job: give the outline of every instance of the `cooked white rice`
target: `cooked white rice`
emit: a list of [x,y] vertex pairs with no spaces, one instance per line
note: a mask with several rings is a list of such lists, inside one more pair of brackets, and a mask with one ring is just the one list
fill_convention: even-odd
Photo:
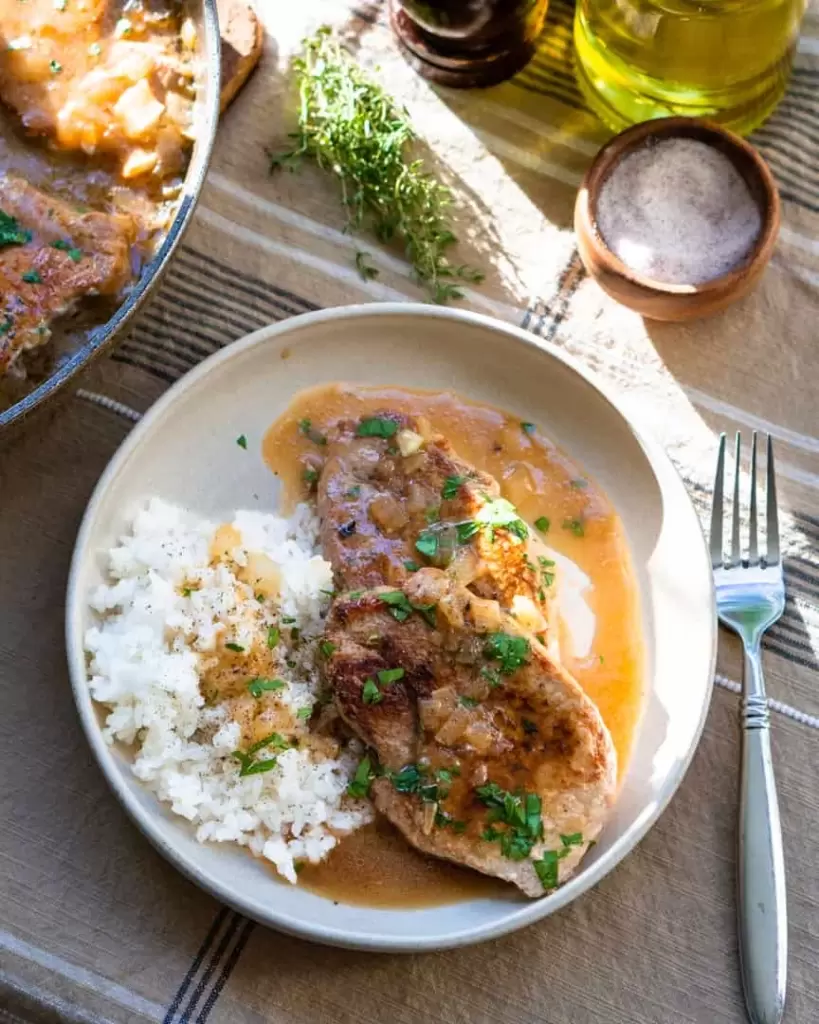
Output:
[[[368,803],[350,799],[345,792],[362,752],[355,742],[345,748],[312,738],[299,710],[313,707],[319,688],[314,655],[332,585],[331,565],[316,553],[318,523],[309,507],[301,504],[291,518],[238,510],[231,522],[240,542],[218,560],[212,556],[218,525],[155,498],[135,518],[131,531],[108,554],[109,584],[100,586],[90,599],[98,623],[86,632],[92,697],[110,708],[105,727],[106,740],[135,745],[133,772],[151,791],[194,824],[199,841],[237,842],[272,862],[284,878],[296,883],[296,860],[318,861],[336,845],[337,838],[363,825],[373,815]],[[282,737],[299,743],[277,754],[275,768],[240,778],[240,764],[232,752],[241,747],[242,731],[224,704],[207,704],[200,685],[224,644],[247,651],[263,649],[276,660],[275,675],[288,685],[264,696],[265,706],[292,725],[277,728]],[[249,582],[241,582],[242,568],[261,554],[273,563],[279,575],[279,595],[262,601]],[[301,631],[298,645],[288,646],[289,627],[274,651],[267,649],[268,630],[284,619]]]

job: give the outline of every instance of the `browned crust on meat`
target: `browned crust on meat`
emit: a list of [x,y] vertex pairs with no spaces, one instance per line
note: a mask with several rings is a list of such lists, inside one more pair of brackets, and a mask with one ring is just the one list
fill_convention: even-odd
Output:
[[[486,806],[474,795],[477,785],[493,781],[506,791],[536,793],[541,801],[545,836],[537,851],[560,849],[559,880],[565,882],[601,829],[616,787],[616,758],[611,739],[597,709],[574,679],[550,657],[549,652],[508,616],[500,615],[500,631],[528,642],[526,663],[491,686],[482,679],[486,633],[474,620],[475,596],[432,568],[418,573],[400,590],[412,607],[429,609],[431,596],[438,594],[434,627],[419,610],[399,623],[383,597],[396,594],[394,587],[336,599],[327,622],[327,638],[336,646],[324,669],[342,717],[377,754],[384,769],[395,774],[408,765],[427,764],[431,771],[456,765],[459,772],[439,807],[452,819],[466,823],[462,835],[447,827],[430,827],[429,802],[415,794],[398,792],[387,778],[375,780],[372,791],[376,805],[422,852],[449,859],[517,884],[529,896],[542,896],[544,888],[531,859],[514,860],[501,855],[497,843],[481,838],[488,822]],[[492,733],[491,746],[480,752],[464,737],[441,738],[457,715],[469,720],[468,727]],[[379,671],[398,666],[406,670],[403,679],[383,687],[378,703],[364,704],[361,691],[367,679],[377,680]],[[456,702],[444,715],[443,728],[430,724],[429,706],[451,690],[458,703],[463,695],[471,702],[467,712]],[[561,835],[581,833],[583,841],[562,849]]]

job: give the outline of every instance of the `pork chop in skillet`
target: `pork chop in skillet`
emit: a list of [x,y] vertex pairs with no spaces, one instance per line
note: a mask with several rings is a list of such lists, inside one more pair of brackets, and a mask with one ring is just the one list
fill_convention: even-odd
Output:
[[49,339],[53,322],[71,311],[80,299],[88,295],[116,295],[127,284],[131,276],[130,254],[137,228],[129,216],[90,211],[79,212],[66,202],[44,192],[19,178],[7,176],[0,179],[0,376],[22,351],[40,346]]

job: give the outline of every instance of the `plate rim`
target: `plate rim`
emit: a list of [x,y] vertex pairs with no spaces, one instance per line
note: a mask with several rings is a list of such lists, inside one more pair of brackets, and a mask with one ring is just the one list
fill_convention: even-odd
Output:
[[205,869],[192,866],[174,844],[167,841],[153,823],[154,814],[129,791],[115,765],[108,763],[114,754],[103,738],[88,687],[81,618],[83,603],[79,580],[84,559],[92,554],[89,542],[99,505],[144,439],[180,396],[222,365],[246,351],[301,328],[334,320],[376,316],[430,317],[480,326],[506,335],[543,355],[557,360],[589,384],[618,415],[644,451],[655,475],[658,463],[673,474],[686,501],[686,512],[696,523],[705,555],[708,549],[704,532],[683,479],[660,444],[645,436],[604,381],[568,353],[523,328],[477,312],[416,303],[380,302],[327,308],[306,312],[262,327],[216,351],[176,381],[149,407],[113,454],[95,486],[84,511],[72,553],[66,590],[65,637],[68,668],[74,700],[85,735],[105,780],[140,831],[164,857],[186,877],[224,903],[257,922],[282,933],[333,946],[376,952],[412,953],[451,949],[500,937],[559,911],[600,882],[640,843],[667,808],[682,783],[701,740],[714,689],[718,638],[714,583],[710,570],[708,583],[711,611],[711,645],[707,679],[698,721],[688,751],[669,775],[660,794],[600,859],[546,897],[527,903],[495,922],[470,926],[427,937],[382,936],[376,932],[298,923],[290,913],[280,914],[275,906],[246,899]]

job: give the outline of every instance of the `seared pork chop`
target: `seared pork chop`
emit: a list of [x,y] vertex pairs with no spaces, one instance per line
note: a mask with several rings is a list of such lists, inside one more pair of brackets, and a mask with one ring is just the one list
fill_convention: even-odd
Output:
[[448,567],[454,576],[480,596],[497,600],[536,634],[548,633],[554,566],[531,542],[528,529],[511,504],[501,497],[498,482],[457,456],[448,440],[411,417],[385,412],[356,421],[343,421],[336,426],[328,440],[326,458],[317,489],[323,551],[333,565],[339,591],[402,583],[420,566]]
[[50,336],[52,321],[70,311],[78,299],[87,295],[114,295],[124,287],[131,277],[130,250],[135,238],[135,227],[130,217],[93,212],[80,213],[64,202],[44,193],[18,178],[0,178],[0,376],[20,352],[43,344]]
[[512,882],[530,896],[539,896],[566,880],[600,831],[616,789],[616,754],[598,710],[570,675],[551,659],[545,647],[493,602],[480,598],[438,569],[420,569],[399,587],[382,587],[342,596],[334,602],[327,623],[328,652],[323,670],[343,719],[377,753],[382,773],[373,779],[371,792],[376,805],[419,850]]

